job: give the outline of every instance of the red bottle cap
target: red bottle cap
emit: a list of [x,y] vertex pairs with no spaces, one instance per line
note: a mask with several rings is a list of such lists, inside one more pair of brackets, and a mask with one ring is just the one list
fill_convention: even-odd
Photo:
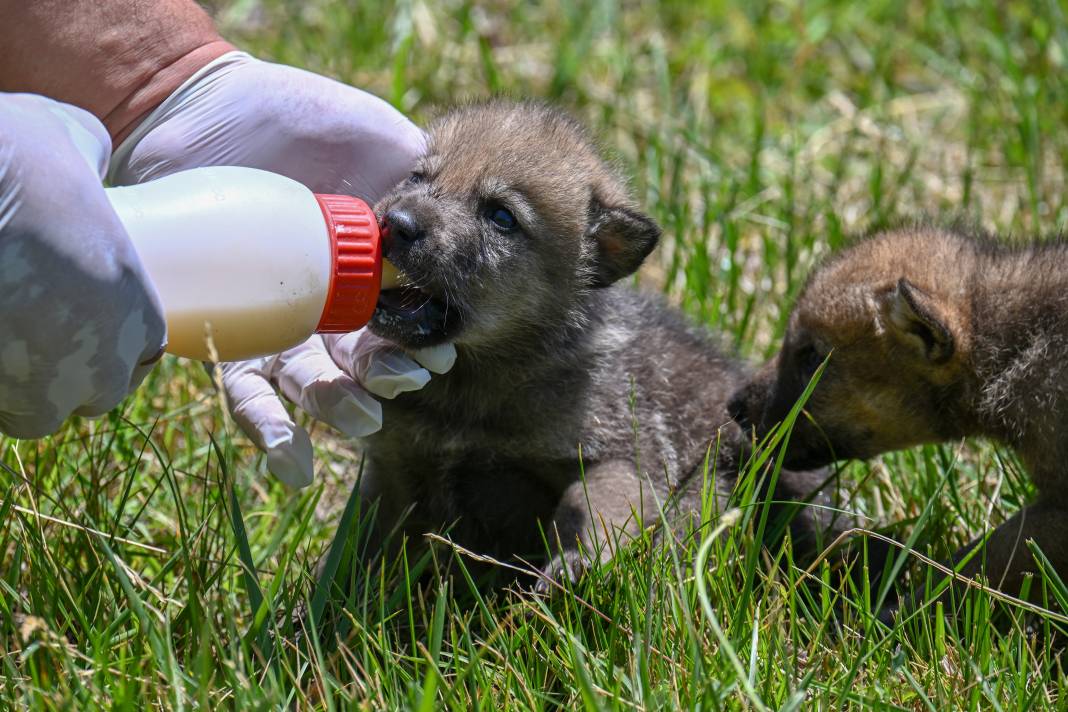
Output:
[[366,325],[373,315],[381,285],[382,262],[380,233],[376,216],[368,205],[358,198],[342,195],[315,194],[322,210],[333,249],[330,287],[318,327],[317,333],[344,333],[354,331]]

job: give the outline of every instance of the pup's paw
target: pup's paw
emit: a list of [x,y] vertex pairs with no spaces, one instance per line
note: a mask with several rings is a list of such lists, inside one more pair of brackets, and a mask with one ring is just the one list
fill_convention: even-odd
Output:
[[542,570],[542,574],[533,587],[534,592],[540,594],[549,594],[560,591],[563,586],[568,583],[575,584],[589,570],[589,561],[578,551],[566,551],[554,557]]

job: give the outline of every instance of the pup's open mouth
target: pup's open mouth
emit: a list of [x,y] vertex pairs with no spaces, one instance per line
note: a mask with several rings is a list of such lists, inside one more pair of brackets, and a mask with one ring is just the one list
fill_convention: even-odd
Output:
[[409,284],[381,291],[370,325],[371,330],[378,335],[410,348],[420,348],[444,342],[448,337],[446,331],[448,315],[445,302],[433,294]]
[[402,285],[397,287],[381,291],[376,307],[381,310],[387,310],[397,316],[401,316],[405,318],[416,318],[436,300],[432,295],[411,285]]

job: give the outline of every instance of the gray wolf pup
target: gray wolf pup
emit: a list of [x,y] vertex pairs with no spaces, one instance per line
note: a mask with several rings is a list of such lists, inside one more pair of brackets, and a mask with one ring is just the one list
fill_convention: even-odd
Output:
[[[1068,501],[1061,486],[1068,476],[1068,245],[1058,242],[1012,247],[981,234],[923,226],[880,233],[835,256],[814,272],[794,307],[780,353],[730,401],[730,410],[738,421],[763,433],[787,413],[825,358],[828,364],[804,408],[810,417],[797,420],[786,459],[787,466],[814,467],[842,458],[866,458],[885,451],[979,434],[1015,448],[1040,492],[1037,500],[999,527],[986,542],[985,556],[973,556],[960,571],[970,577],[984,568],[991,581],[1011,592],[1018,591],[1025,573],[1037,570],[1024,541],[1035,539],[1056,570],[1068,574]],[[955,557],[958,562],[975,546],[975,542]]]
[[[631,536],[660,519],[658,506],[689,497],[695,507],[706,453],[718,443],[721,500],[727,499],[742,437],[725,410],[728,395],[748,374],[707,335],[657,299],[616,283],[636,271],[659,240],[659,227],[639,210],[620,177],[577,121],[543,104],[497,101],[463,107],[448,114],[430,128],[427,151],[410,178],[377,204],[376,211],[389,235],[388,257],[409,279],[407,286],[383,292],[370,329],[405,348],[451,341],[459,353],[454,368],[422,389],[383,403],[385,428],[365,441],[367,468],[361,484],[364,499],[377,502],[380,537],[396,528],[411,541],[446,528],[455,542],[480,554],[546,560],[550,577],[575,579],[590,563],[609,559],[620,536]],[[777,498],[805,497],[820,473],[783,473]]]

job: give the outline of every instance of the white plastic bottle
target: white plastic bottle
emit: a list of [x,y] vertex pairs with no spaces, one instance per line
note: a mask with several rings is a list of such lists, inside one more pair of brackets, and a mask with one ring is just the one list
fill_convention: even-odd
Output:
[[[382,282],[383,267],[379,229],[373,211],[362,201],[351,196],[317,195],[293,180],[266,171],[237,167],[214,167],[189,170],[140,185],[107,189],[108,197],[128,232],[161,297],[168,326],[168,353],[201,360],[239,360],[282,351],[315,334],[358,330],[371,319]],[[396,272],[387,267],[387,287],[396,281]]]

